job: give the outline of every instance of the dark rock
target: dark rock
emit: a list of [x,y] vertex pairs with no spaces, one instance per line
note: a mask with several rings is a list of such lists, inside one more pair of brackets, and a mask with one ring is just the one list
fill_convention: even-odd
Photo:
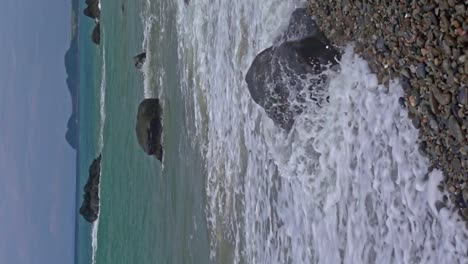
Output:
[[400,97],[398,100],[398,102],[402,108],[406,108],[406,101],[404,97]]
[[133,57],[134,61],[134,64],[137,69],[141,69],[141,68],[145,62],[146,60],[146,52],[142,52],[144,53],[141,53]]
[[282,42],[286,41],[290,41],[303,39],[312,36],[316,36],[324,41],[328,43],[328,41],[324,35],[319,29],[316,23],[312,18],[312,17],[305,8],[299,8],[294,11],[291,15],[287,31],[284,34],[281,39]]
[[95,45],[100,45],[100,39],[101,41],[100,32],[100,23],[97,23],[94,29],[93,30],[91,38],[92,38],[93,43],[97,44]]
[[93,19],[100,19],[100,13],[99,4],[99,0],[86,0],[87,7],[83,10],[84,15],[89,17]]
[[460,143],[462,142],[464,138],[463,133],[455,117],[453,116],[451,116],[448,123],[448,128],[451,135]]
[[463,105],[467,110],[468,108],[468,88],[464,87],[462,87],[461,89],[460,87],[457,98],[459,104]]
[[416,75],[420,78],[424,79],[426,76],[426,72],[424,63],[419,63],[416,67]]
[[83,202],[80,208],[80,213],[84,218],[87,221],[91,223],[95,221],[98,217],[99,213],[100,200],[99,195],[99,187],[101,172],[101,155],[99,155],[92,163],[89,169],[89,176],[86,184],[84,188]]
[[376,41],[375,44],[376,50],[379,52],[384,52],[388,51],[387,47],[386,46],[384,38],[381,36],[379,36]]
[[437,114],[439,113],[439,108],[438,110],[439,105],[433,94],[430,94],[429,101],[430,108],[432,112],[432,113]]
[[138,108],[137,120],[136,125],[136,133],[139,144],[148,155],[155,155],[158,160],[162,161],[163,153],[163,147],[161,142],[162,138],[162,133],[163,129],[162,124],[162,110],[158,99],[151,98],[153,99],[144,99],[140,104]]
[[[253,100],[259,105],[264,108],[267,114],[277,126],[289,131],[293,125],[295,116],[301,113],[307,97],[319,104],[323,102],[325,98],[317,98],[313,94],[318,91],[323,90],[326,82],[326,77],[320,74],[330,66],[336,64],[340,56],[339,52],[333,47],[319,30],[305,9],[298,9],[292,15],[287,32],[282,37],[282,43],[262,51],[254,60],[246,75],[246,81]],[[300,76],[307,76],[311,74],[317,76],[311,80],[303,80]],[[307,91],[311,96],[303,96]]]

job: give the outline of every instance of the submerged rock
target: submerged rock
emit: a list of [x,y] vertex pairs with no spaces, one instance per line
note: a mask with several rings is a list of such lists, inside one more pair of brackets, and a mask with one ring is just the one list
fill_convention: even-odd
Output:
[[99,0],[86,0],[87,7],[83,10],[84,15],[94,19],[100,19],[100,13],[99,4]]
[[141,69],[141,68],[145,62],[146,60],[146,52],[144,52],[139,54],[132,58],[134,59],[134,64],[137,69]]
[[96,45],[100,45],[100,23],[97,23],[94,29],[93,30],[91,38],[94,44],[95,43]]
[[86,184],[84,188],[83,202],[80,208],[80,213],[84,218],[87,221],[91,223],[95,221],[98,217],[99,213],[99,203],[100,200],[99,195],[99,187],[101,171],[101,154],[94,160],[89,168],[89,177]]
[[154,155],[158,160],[162,161],[163,151],[163,147],[161,141],[163,127],[162,126],[162,110],[158,99],[154,98],[149,99],[144,99],[140,104],[138,108],[137,120],[136,125],[136,133],[139,144],[148,155]]
[[277,126],[289,131],[293,127],[295,115],[302,113],[304,104],[309,100],[315,101],[317,104],[321,104],[324,98],[314,97],[313,94],[318,94],[324,87],[326,80],[325,76],[319,75],[327,68],[337,63],[340,56],[339,52],[331,46],[329,42],[320,31],[305,9],[298,9],[292,14],[287,32],[280,39],[281,43],[262,51],[254,60],[246,75],[246,81],[253,100],[262,107]]

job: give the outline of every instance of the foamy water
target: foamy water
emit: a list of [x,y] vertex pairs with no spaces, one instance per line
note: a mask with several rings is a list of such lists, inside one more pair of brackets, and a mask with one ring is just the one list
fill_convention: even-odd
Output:
[[153,69],[150,67],[151,63],[151,58],[152,54],[151,45],[148,44],[151,42],[151,33],[153,25],[155,22],[155,17],[150,13],[151,5],[150,1],[146,1],[146,6],[145,11],[140,15],[144,28],[143,34],[144,38],[142,44],[142,51],[146,51],[146,60],[141,69],[144,76],[144,98],[154,98],[155,94],[153,87]]
[[[100,96],[100,117],[99,132],[98,147],[98,151],[97,155],[102,153],[104,145],[104,131],[106,115],[105,112],[106,88],[106,70],[105,53],[105,49],[103,44],[102,53],[102,69],[101,73]],[[92,263],[95,264],[96,262],[96,255],[98,247],[98,239],[99,217],[100,213],[99,212],[96,221],[92,225],[91,239],[92,251]],[[101,186],[102,180],[102,167],[101,165],[100,186],[99,184],[98,196],[100,197]]]
[[418,152],[418,133],[397,101],[403,91],[397,82],[392,82],[389,89],[378,86],[375,75],[371,74],[366,62],[354,54],[352,47],[348,47],[340,63],[341,71],[329,73],[329,90],[314,95],[324,98],[329,95],[330,101],[319,106],[311,100],[289,134],[276,127],[261,108],[251,100],[244,78],[247,71],[256,54],[271,45],[286,27],[291,13],[300,3],[274,0],[258,2],[246,0],[217,2],[202,0],[185,5],[180,0],[178,9],[179,58],[182,63],[182,89],[193,108],[193,115],[186,118],[195,120],[195,136],[200,141],[207,171],[207,211],[212,250],[211,255],[214,262],[245,263],[468,263],[466,248],[468,234],[459,219],[447,209],[437,211],[434,203],[441,195],[435,186],[442,179],[439,171],[428,176],[428,160]]

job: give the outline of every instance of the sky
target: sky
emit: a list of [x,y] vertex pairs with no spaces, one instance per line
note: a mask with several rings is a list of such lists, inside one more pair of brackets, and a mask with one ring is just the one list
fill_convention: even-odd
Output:
[[56,264],[73,263],[74,250],[75,198],[75,151],[65,142],[66,123],[71,113],[71,100],[65,83],[66,77],[64,62],[64,55],[70,43],[71,25],[71,0],[2,0],[2,7],[0,11],[0,263],[30,264],[41,263]]

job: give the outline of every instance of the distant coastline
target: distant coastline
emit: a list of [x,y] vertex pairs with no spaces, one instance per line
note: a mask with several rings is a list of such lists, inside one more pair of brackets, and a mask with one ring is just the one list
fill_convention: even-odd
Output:
[[71,30],[72,34],[71,39],[70,46],[66,53],[64,58],[66,71],[67,75],[66,83],[71,96],[72,106],[72,112],[69,119],[67,123],[67,131],[65,137],[66,140],[71,147],[76,150],[78,147],[78,109],[79,91],[78,93],[80,76],[79,69],[79,55],[78,40],[79,20],[78,16],[79,12],[79,0],[72,0],[71,21]]

